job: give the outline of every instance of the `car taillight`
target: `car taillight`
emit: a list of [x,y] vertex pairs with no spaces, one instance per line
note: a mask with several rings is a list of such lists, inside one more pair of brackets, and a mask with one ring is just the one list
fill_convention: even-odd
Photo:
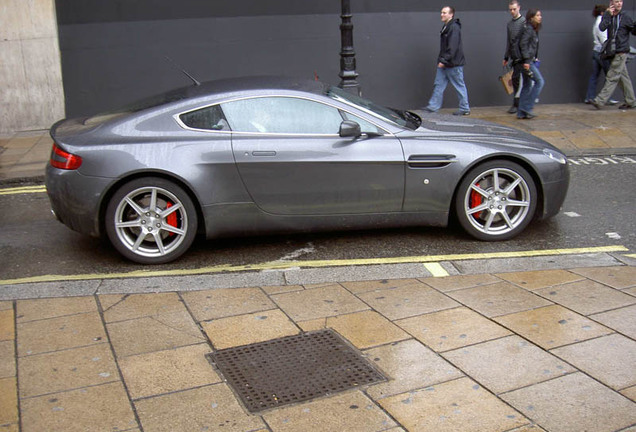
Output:
[[53,167],[66,170],[73,170],[77,169],[81,166],[82,162],[82,157],[66,152],[61,149],[54,143],[51,154],[50,163]]

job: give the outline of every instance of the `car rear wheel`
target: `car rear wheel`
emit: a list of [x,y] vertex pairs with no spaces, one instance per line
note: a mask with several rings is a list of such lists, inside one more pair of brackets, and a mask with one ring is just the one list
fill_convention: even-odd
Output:
[[107,206],[105,224],[107,234],[114,247],[129,260],[144,264],[160,264],[169,262],[179,257],[191,246],[197,231],[197,214],[193,203],[189,196],[183,189],[172,182],[161,178],[149,177],[134,180],[124,185],[115,193]]
[[477,166],[468,173],[460,184],[456,197],[455,207],[457,219],[466,232],[477,239],[489,241],[509,239],[521,233],[531,221],[535,213],[536,208],[537,192],[535,182],[528,172],[518,164],[504,160],[494,160]]

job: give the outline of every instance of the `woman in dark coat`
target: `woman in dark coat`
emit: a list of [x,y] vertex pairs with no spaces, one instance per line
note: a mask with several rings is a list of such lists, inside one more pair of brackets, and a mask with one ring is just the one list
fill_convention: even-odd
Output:
[[538,66],[539,36],[539,31],[541,27],[542,19],[541,11],[536,9],[530,9],[526,15],[526,25],[520,40],[520,49],[523,60],[523,72],[524,74],[523,85],[520,97],[519,109],[516,116],[521,119],[531,119],[536,116],[532,112],[536,101],[543,88],[545,83]]

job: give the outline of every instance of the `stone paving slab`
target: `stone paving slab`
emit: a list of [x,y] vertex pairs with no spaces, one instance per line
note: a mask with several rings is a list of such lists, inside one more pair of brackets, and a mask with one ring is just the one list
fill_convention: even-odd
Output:
[[[636,343],[634,327],[636,300],[634,267],[623,266],[466,275],[311,284],[164,292],[153,294],[99,294],[67,298],[21,299],[0,302],[0,430],[29,432],[47,430],[191,431],[196,430],[257,431],[479,431],[524,432],[581,430],[619,432],[636,429]],[[217,350],[324,328],[334,329],[385,375],[388,381],[254,414],[249,412],[204,355]]]

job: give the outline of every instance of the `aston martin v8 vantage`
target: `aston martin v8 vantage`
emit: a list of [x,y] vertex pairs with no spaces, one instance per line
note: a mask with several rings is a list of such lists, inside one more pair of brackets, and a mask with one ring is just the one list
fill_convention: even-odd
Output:
[[198,233],[210,238],[268,233],[406,226],[446,226],[453,216],[470,236],[487,241],[511,239],[533,221],[557,215],[568,190],[569,174],[566,157],[549,143],[513,128],[467,118],[389,109],[322,82],[279,77],[257,77],[218,80],[173,90],[119,110],[87,118],[66,119],[55,124],[50,131],[54,142],[46,174],[46,186],[55,216],[68,227],[86,235],[107,237],[115,248],[129,260],[147,264],[167,263],[186,253]]

